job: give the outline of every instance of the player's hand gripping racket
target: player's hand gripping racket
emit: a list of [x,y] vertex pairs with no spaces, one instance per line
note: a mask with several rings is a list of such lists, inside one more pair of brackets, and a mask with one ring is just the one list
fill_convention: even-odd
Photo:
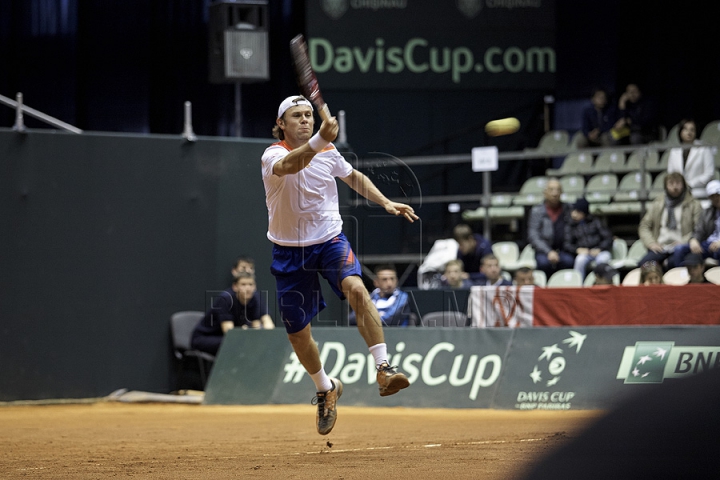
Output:
[[303,35],[301,34],[293,38],[290,43],[290,49],[297,76],[298,83],[302,93],[306,97],[315,105],[322,120],[325,121],[331,116],[329,109],[323,99],[315,73],[312,68],[309,57],[306,42]]

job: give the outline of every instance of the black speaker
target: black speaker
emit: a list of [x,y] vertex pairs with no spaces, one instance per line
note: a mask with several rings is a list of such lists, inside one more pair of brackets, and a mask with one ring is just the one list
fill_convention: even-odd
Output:
[[269,49],[267,0],[214,1],[209,7],[209,82],[214,83],[256,82],[269,80]]

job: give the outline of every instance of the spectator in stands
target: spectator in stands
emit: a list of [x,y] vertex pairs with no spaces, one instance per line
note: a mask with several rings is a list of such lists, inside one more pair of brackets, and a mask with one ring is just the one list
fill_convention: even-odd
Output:
[[611,135],[614,145],[629,144],[634,145],[645,144],[658,139],[657,110],[654,103],[649,99],[644,97],[638,85],[630,82],[620,97],[613,115],[615,124],[611,130]]
[[677,267],[677,262],[673,256],[675,249],[688,242],[695,226],[702,212],[702,208],[698,200],[694,199],[687,186],[684,178],[679,172],[667,173],[664,182],[664,194],[657,197],[648,207],[646,213],[640,222],[638,229],[639,238],[648,250],[647,254],[641,259],[640,264],[649,261],[654,261],[662,265],[667,258],[669,268]]
[[267,304],[261,300],[257,292],[254,274],[239,271],[234,280],[231,288],[224,291],[218,296],[213,299],[212,305],[203,318],[199,321],[192,334],[191,344],[193,348],[216,355],[226,333],[233,328],[273,329],[275,325],[268,313]]
[[458,259],[454,259],[447,262],[444,269],[444,272],[441,278],[441,286],[455,289],[469,289],[472,285],[472,283],[464,271],[464,266],[462,261]]
[[485,255],[493,253],[491,243],[481,235],[473,232],[470,226],[466,224],[457,224],[453,231],[453,238],[458,242],[459,246],[457,256],[458,259],[462,260],[467,277],[474,283],[482,280],[482,275],[479,273],[482,259]]
[[511,286],[512,282],[503,277],[501,269],[499,264],[499,260],[493,253],[483,256],[481,263],[480,272],[482,275],[482,279],[475,283],[476,285],[487,286]]
[[613,240],[612,234],[602,223],[600,219],[590,214],[588,201],[581,197],[576,202],[572,208],[570,221],[566,224],[565,231],[564,250],[576,254],[573,268],[580,273],[581,278],[585,278],[587,264],[594,260],[597,264],[610,262],[612,256],[611,252]]
[[663,284],[663,268],[658,262],[654,261],[648,261],[641,264],[640,271],[640,285],[650,285]]
[[[398,282],[397,271],[393,265],[381,265],[375,268],[375,278],[373,282],[375,289],[371,292],[370,297],[379,314],[384,326],[409,326],[411,317],[408,300],[408,294],[398,288]],[[349,321],[350,325],[356,325],[357,321],[354,310],[349,314]]]
[[695,224],[695,229],[687,245],[683,245],[677,248],[673,257],[678,263],[690,252],[702,255],[703,258],[711,258],[720,261],[720,181],[716,180],[711,180],[706,187],[706,192],[711,203],[709,207],[703,211],[699,219]]
[[701,254],[691,253],[687,253],[680,265],[686,267],[688,272],[689,280],[688,284],[697,284],[710,283],[704,276],[705,267],[704,263],[704,259]]
[[246,272],[255,275],[255,267],[254,260],[248,256],[242,255],[237,258],[231,270],[231,274],[235,277],[241,272]]
[[610,135],[610,130],[613,124],[611,116],[612,110],[608,104],[608,96],[606,90],[600,88],[596,88],[592,91],[591,98],[591,104],[584,109],[582,115],[582,120],[581,135],[577,144],[578,148],[593,147],[611,146],[612,139]]
[[595,275],[595,280],[593,286],[606,285],[613,285],[613,279],[615,275],[618,275],[618,272],[612,266],[607,263],[598,263],[593,270],[593,272]]
[[[706,185],[714,176],[715,168],[712,150],[708,147],[694,146],[688,149],[678,148],[671,149],[668,159],[668,172],[678,172],[683,174],[687,184],[695,198],[706,198]],[[697,139],[697,125],[693,119],[685,119],[680,122],[680,129],[678,133],[680,142],[684,146],[695,145],[699,143]]]
[[527,286],[525,285],[535,286],[535,282],[533,269],[529,267],[525,266],[526,267],[521,267],[515,271],[514,278],[514,284],[517,286]]
[[532,208],[529,215],[528,226],[528,239],[535,251],[537,269],[544,271],[548,278],[557,270],[572,268],[574,263],[574,255],[563,250],[565,235],[565,226],[570,220],[570,206],[561,202],[562,187],[558,179],[552,178],[548,180],[544,192],[544,202]]

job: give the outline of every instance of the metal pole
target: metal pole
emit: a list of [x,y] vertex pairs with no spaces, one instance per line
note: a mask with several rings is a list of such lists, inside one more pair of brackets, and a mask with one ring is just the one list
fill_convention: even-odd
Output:
[[16,114],[15,123],[12,130],[22,133],[26,131],[24,123],[23,110],[23,94],[19,92],[16,95]]
[[241,96],[241,83],[236,81],[235,86],[235,137],[242,137],[242,119]]
[[490,216],[489,210],[491,205],[491,194],[490,190],[491,186],[491,171],[483,171],[483,198],[482,203],[485,208],[484,237],[489,241],[491,241],[491,237]]
[[337,138],[339,145],[343,145],[347,143],[346,127],[346,115],[344,110],[340,110],[338,113],[339,133]]
[[184,128],[182,136],[188,141],[193,142],[197,140],[196,134],[195,136],[192,125],[192,105],[190,101],[186,101],[184,104]]

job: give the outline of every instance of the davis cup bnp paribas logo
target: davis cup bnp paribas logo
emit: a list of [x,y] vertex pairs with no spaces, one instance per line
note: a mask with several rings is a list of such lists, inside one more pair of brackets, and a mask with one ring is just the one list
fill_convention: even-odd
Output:
[[625,384],[635,384],[662,383],[665,379],[683,377],[700,373],[715,368],[720,368],[720,346],[675,346],[674,342],[668,341],[639,341],[633,346],[625,347],[616,379],[623,379]]

